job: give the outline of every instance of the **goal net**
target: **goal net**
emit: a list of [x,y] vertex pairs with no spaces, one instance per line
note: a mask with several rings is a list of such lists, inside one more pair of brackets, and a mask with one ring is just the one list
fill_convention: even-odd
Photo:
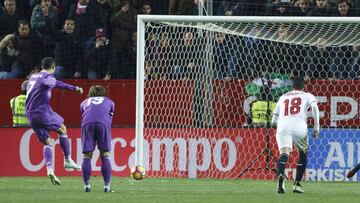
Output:
[[[359,68],[360,20],[356,18],[245,17],[159,16],[138,16],[138,52],[136,146],[135,164],[144,166],[149,176],[158,177],[223,178],[274,179],[278,152],[275,136],[276,129],[270,127],[271,112],[279,96],[291,89],[291,76],[303,76],[307,79],[306,90],[315,95],[319,103],[321,128],[320,139],[314,140],[311,136],[313,121],[309,116],[309,144],[308,163],[305,176],[307,180],[349,181],[344,175],[360,160],[358,101],[360,95]],[[298,153],[294,149],[285,173],[291,178],[295,175]],[[358,180],[356,176],[349,180]]]

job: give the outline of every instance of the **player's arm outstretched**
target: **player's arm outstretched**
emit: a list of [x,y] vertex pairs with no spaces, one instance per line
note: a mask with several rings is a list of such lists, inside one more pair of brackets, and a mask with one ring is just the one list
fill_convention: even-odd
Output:
[[57,80],[56,81],[55,86],[56,88],[65,89],[76,91],[77,93],[81,94],[83,93],[83,89],[82,88],[78,86],[74,86],[64,82]]
[[80,94],[84,93],[82,88],[78,86],[74,86],[64,82],[55,79],[57,78],[49,76],[47,78],[43,80],[45,86],[53,87],[61,89],[65,89],[75,91]]

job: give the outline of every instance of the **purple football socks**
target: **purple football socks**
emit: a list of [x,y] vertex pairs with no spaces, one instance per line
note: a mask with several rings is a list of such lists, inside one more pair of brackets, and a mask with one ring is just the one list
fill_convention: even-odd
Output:
[[45,160],[45,164],[47,168],[48,169],[52,169],[52,146],[50,145],[45,145],[43,148],[43,155]]
[[91,159],[86,157],[83,158],[82,167],[82,173],[83,177],[84,185],[89,185],[92,168],[91,167]]
[[70,150],[68,138],[66,134],[65,135],[61,135],[59,138],[60,146],[63,151],[65,159],[69,159],[70,154]]
[[108,157],[103,157],[102,160],[102,165],[101,170],[105,185],[105,186],[109,186],[110,184],[111,173],[112,171],[110,160],[109,161]]

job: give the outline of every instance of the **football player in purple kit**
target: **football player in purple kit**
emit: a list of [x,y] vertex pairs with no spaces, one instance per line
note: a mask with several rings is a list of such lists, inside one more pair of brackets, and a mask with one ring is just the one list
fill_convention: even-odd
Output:
[[111,148],[111,126],[115,105],[113,101],[107,97],[106,89],[100,85],[92,85],[88,93],[88,98],[83,101],[80,106],[80,110],[82,114],[81,133],[82,150],[84,155],[82,166],[82,170],[85,192],[90,192],[90,178],[92,169],[91,166],[91,160],[93,152],[95,149],[95,145],[97,144],[102,162],[101,170],[104,181],[104,192],[113,192],[110,187],[110,182],[112,169],[110,160],[109,159]]
[[67,170],[76,169],[80,169],[80,166],[75,163],[71,158],[70,153],[70,149],[66,127],[64,124],[64,119],[52,109],[49,103],[51,96],[51,92],[53,88],[67,89],[82,94],[83,90],[81,87],[69,85],[69,84],[56,80],[54,76],[55,68],[56,64],[54,58],[46,57],[42,60],[42,71],[31,75],[28,81],[26,99],[26,114],[30,124],[37,136],[40,142],[44,144],[43,153],[47,170],[47,174],[51,181],[55,185],[60,185],[61,183],[59,179],[55,175],[52,166],[53,156],[52,158],[53,151],[51,141],[48,132],[53,130],[59,134],[59,138],[60,146],[64,154],[64,168]]

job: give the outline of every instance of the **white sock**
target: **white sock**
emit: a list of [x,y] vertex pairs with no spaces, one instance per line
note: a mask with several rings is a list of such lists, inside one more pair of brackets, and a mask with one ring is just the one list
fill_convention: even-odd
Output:
[[47,168],[47,174],[49,175],[51,172],[53,175],[54,171],[51,167],[49,168]]

